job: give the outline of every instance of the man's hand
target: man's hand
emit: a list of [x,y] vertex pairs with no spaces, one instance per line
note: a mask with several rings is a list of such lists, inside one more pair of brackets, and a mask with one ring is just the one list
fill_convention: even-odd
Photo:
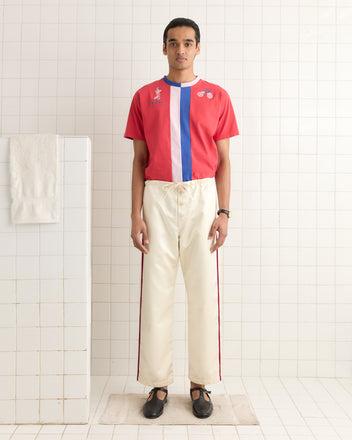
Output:
[[[134,246],[142,252],[146,254],[148,253],[148,249],[143,245],[149,243],[147,228],[146,224],[143,219],[139,216],[140,217],[132,217],[131,237],[133,241]],[[143,238],[141,242],[141,234]]]
[[210,252],[212,253],[224,244],[228,231],[228,217],[224,214],[220,214],[213,222],[213,223],[208,236],[208,239],[213,239],[217,232],[218,232],[218,237],[216,241],[212,247],[211,246]]

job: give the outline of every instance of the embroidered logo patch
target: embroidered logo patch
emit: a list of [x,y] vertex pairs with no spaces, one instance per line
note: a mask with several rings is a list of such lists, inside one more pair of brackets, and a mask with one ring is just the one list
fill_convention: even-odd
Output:
[[158,86],[155,90],[155,95],[152,102],[151,103],[151,104],[162,103],[163,101],[161,99],[161,95],[162,89],[159,87]]
[[213,94],[211,92],[207,87],[206,89],[199,92],[196,94],[200,97],[207,96],[208,99],[212,99],[213,98]]

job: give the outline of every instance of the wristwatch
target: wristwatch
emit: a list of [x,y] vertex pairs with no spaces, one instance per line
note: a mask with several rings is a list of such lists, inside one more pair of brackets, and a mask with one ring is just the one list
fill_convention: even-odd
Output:
[[226,214],[229,219],[231,216],[231,211],[223,209],[219,209],[217,212],[217,216],[218,215],[221,213],[222,213]]

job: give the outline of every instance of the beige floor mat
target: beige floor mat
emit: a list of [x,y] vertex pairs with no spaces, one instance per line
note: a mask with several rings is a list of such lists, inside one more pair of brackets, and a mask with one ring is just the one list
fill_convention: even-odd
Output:
[[99,421],[100,424],[121,424],[136,425],[145,424],[168,425],[190,425],[195,424],[228,425],[258,425],[259,423],[254,413],[247,396],[245,395],[215,395],[211,397],[214,406],[214,410],[211,416],[205,419],[200,419],[194,416],[192,412],[192,404],[189,395],[177,394],[169,395],[162,415],[156,419],[148,419],[143,416],[142,408],[147,396],[140,394],[110,394],[105,410]]

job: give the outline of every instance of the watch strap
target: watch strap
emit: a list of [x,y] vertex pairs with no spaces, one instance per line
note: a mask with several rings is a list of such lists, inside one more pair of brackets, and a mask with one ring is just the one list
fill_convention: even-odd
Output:
[[221,213],[222,213],[226,214],[229,219],[231,216],[231,212],[228,210],[223,209],[219,209],[217,212],[217,216],[218,215]]

